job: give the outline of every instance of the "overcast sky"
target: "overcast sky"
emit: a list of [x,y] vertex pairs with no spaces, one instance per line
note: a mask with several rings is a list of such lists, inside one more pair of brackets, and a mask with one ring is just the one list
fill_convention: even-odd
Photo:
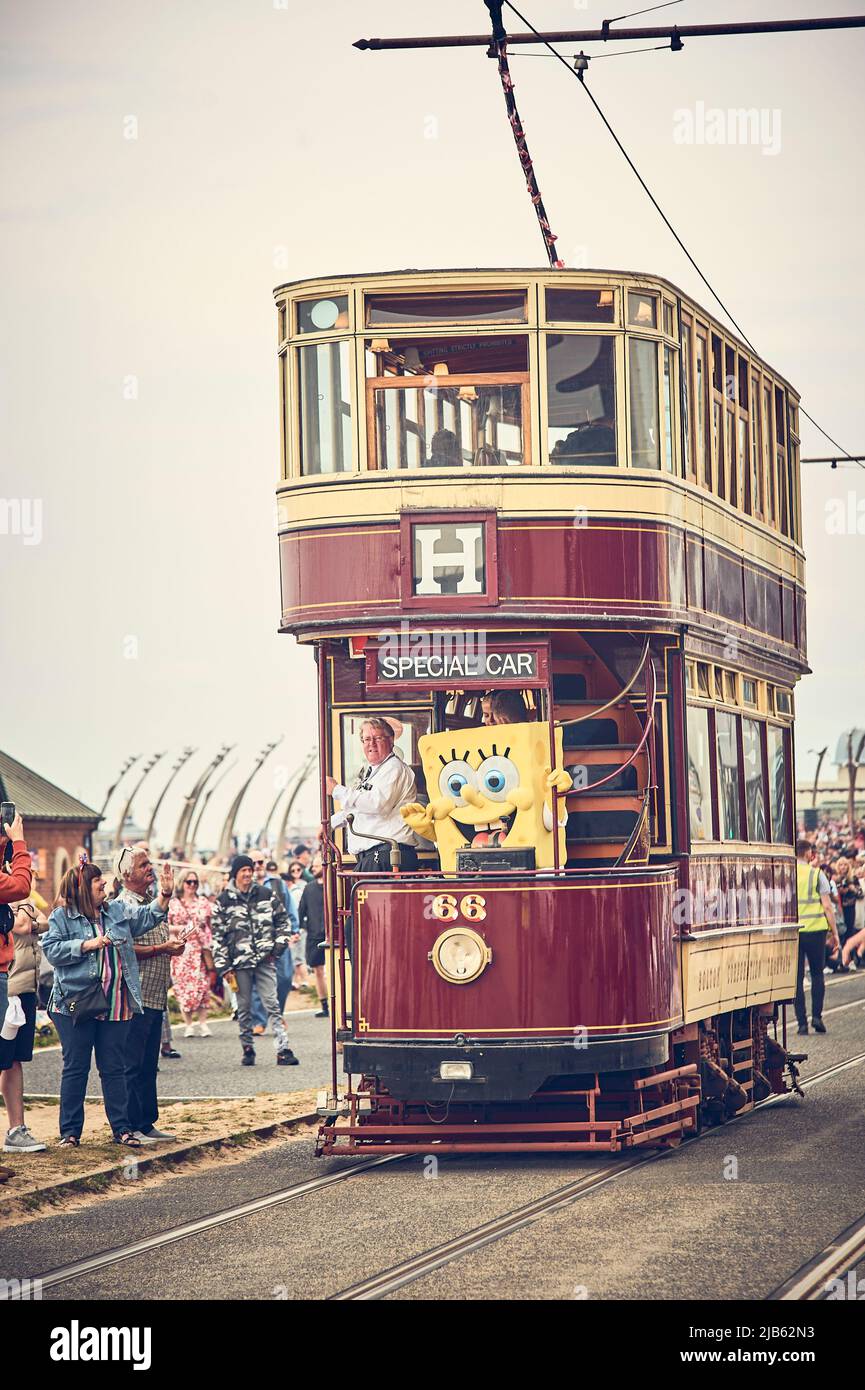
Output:
[[[279,603],[274,491],[279,466],[273,285],[301,276],[417,267],[542,265],[544,255],[506,122],[495,67],[480,50],[363,54],[350,46],[358,36],[484,30],[481,0],[329,0],[309,7],[293,0],[5,0],[2,4],[2,343],[0,347],[1,496],[41,503],[41,536],[0,535],[4,599],[0,747],[96,806],[127,753],[200,747],[157,828],[170,837],[182,793],[221,740],[238,743],[238,761],[203,832],[214,843],[228,798],[264,741],[286,735],[249,797],[240,825],[254,829],[274,795],[274,779],[294,767],[316,735],[312,652],[277,634]],[[687,41],[684,49],[595,61],[591,88],[674,224],[764,356],[802,391],[804,406],[853,454],[865,449],[861,345],[865,32]],[[513,57],[517,95],[548,212],[566,263],[660,272],[711,307],[711,301],[626,167],[578,86],[553,60]],[[865,504],[865,480],[857,469],[804,469],[803,504],[808,562],[810,676],[798,691],[800,771],[812,766],[805,750],[835,742],[841,728],[862,724],[864,536],[827,530],[826,503]],[[634,23],[856,13],[847,0],[690,0]],[[673,134],[698,107],[764,109],[764,145],[677,144]],[[598,25],[611,8],[600,0],[525,0],[524,14],[547,28]],[[805,421],[803,453],[824,455],[831,448]],[[152,800],[146,784],[136,808],[145,818]],[[311,788],[301,810],[317,815]]]

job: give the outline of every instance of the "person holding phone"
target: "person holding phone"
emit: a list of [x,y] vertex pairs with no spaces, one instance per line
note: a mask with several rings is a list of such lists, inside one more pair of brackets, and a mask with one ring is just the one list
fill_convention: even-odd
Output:
[[32,869],[30,857],[24,837],[23,822],[13,802],[3,801],[0,805],[0,823],[3,833],[0,837],[0,863],[8,866],[8,872],[0,876],[0,906],[19,902],[29,897],[32,884]]
[[[54,968],[54,983],[49,1010],[62,1044],[63,1064],[60,1093],[60,1145],[78,1147],[84,1122],[84,1102],[93,1053],[99,1070],[105,1109],[115,1142],[136,1149],[143,1146],[130,1125],[126,1079],[127,1046],[132,1017],[142,1014],[141,988],[134,943],[164,920],[174,887],[174,875],[169,865],[162,865],[158,898],[135,908],[116,900],[106,901],[107,886],[100,867],[84,861],[63,875],[57,905],[49,917],[49,928],[42,941],[43,952]],[[98,1016],[75,1021],[75,1000],[99,983],[105,999],[105,1011]]]

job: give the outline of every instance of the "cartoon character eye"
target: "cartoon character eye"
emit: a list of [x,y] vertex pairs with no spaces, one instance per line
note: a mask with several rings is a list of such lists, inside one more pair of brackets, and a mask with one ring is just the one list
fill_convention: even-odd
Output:
[[507,757],[494,755],[484,760],[479,767],[477,774],[479,788],[485,796],[493,800],[505,800],[509,792],[520,785],[520,773],[516,764]]
[[477,786],[477,773],[463,760],[457,760],[447,763],[442,769],[439,780],[439,785],[442,795],[451,798],[459,807],[466,804],[463,798],[463,789],[468,785]]

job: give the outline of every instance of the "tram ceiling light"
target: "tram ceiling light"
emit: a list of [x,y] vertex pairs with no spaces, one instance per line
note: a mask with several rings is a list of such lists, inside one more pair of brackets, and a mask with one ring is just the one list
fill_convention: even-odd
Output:
[[370,350],[373,352],[386,352],[390,350],[390,344],[388,339],[384,338],[385,339],[372,339],[370,346]]
[[478,398],[477,389],[472,386],[466,386],[460,388],[458,392],[458,396],[461,401],[472,404],[476,402]]
[[449,369],[446,362],[436,362],[433,366],[433,376],[445,376],[449,375]]
[[416,347],[410,347],[406,349],[404,356],[404,364],[406,369],[413,372],[418,371],[421,367],[421,361],[419,352]]

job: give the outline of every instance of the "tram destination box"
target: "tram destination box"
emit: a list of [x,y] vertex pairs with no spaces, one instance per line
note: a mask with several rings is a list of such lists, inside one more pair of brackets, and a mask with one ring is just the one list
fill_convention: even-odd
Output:
[[535,870],[535,846],[506,848],[468,848],[457,850],[456,857],[457,874],[486,873],[508,870]]

